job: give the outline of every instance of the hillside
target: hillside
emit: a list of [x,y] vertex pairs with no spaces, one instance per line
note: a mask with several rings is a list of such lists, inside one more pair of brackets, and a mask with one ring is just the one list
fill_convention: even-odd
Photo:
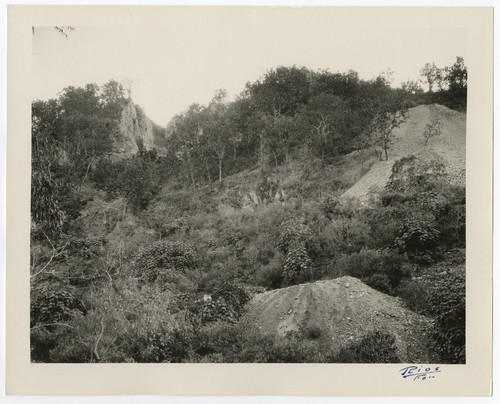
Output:
[[[31,360],[38,362],[147,362],[393,363],[403,361],[465,363],[465,115],[439,105],[421,105],[421,96],[407,89],[393,89],[383,76],[366,82],[353,73],[332,73],[293,66],[269,71],[263,79],[246,85],[244,93],[232,102],[221,89],[207,105],[192,104],[172,120],[165,131],[149,119],[145,111],[129,99],[118,82],[65,89],[57,99],[32,103],[31,266]],[[439,95],[463,103],[464,90],[443,90]],[[380,161],[379,151],[386,146],[384,135],[393,138],[387,162]],[[391,133],[395,120],[411,106],[407,120]]]
[[[407,120],[398,128],[394,130],[395,138],[394,143],[389,152],[389,160],[376,162],[366,174],[355,184],[342,195],[342,199],[346,200],[352,198],[365,202],[372,196],[384,188],[391,174],[394,162],[401,158],[413,155],[423,160],[437,159],[444,162],[451,184],[465,185],[466,118],[465,113],[455,111],[441,105],[422,105],[410,109]],[[441,134],[432,138],[425,144],[423,135],[426,125],[431,124],[435,119],[439,119],[443,125]]]

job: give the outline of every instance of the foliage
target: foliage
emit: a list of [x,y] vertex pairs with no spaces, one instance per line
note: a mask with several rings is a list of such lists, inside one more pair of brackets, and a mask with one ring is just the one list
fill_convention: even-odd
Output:
[[[412,156],[396,162],[387,188],[382,192],[380,201],[368,206],[339,202],[337,195],[355,182],[375,160],[371,150],[352,151],[370,146],[390,150],[394,129],[405,119],[407,105],[444,99],[459,103],[466,95],[466,68],[459,59],[451,75],[455,84],[436,92],[422,94],[413,82],[404,89],[392,89],[384,76],[369,81],[361,80],[356,72],[338,73],[280,66],[251,84],[231,103],[220,90],[206,106],[194,104],[173,119],[166,131],[164,155],[141,148],[137,155],[114,161],[108,157],[123,108],[129,101],[121,84],[113,80],[99,87],[94,84],[64,89],[57,100],[35,101],[32,106],[32,275],[45,268],[32,279],[31,322],[32,360],[43,362],[317,362],[391,363],[398,360],[392,336],[376,331],[335,354],[327,334],[314,327],[282,337],[266,336],[239,323],[252,293],[309,281],[347,275],[356,277],[379,291],[401,297],[411,309],[436,318],[433,341],[444,360],[453,363],[465,361],[465,276],[434,266],[422,270],[430,261],[453,260],[448,250],[465,247],[465,188],[450,186],[441,161],[424,162]],[[435,120],[427,129],[429,136],[441,126]],[[256,193],[259,203],[247,203]],[[280,201],[274,201],[279,189]]]
[[342,349],[335,357],[334,362],[343,363],[400,363],[401,361],[398,356],[395,345],[395,339],[392,335],[379,331],[372,331],[362,338],[362,340],[347,347]]
[[194,268],[195,264],[196,256],[195,252],[191,245],[183,242],[177,241],[174,242],[161,240],[143,249],[137,254],[132,263],[132,267],[136,275],[149,282],[154,282],[163,269],[171,269],[182,272]]
[[211,296],[211,300],[205,303],[202,313],[202,321],[205,323],[217,321],[224,321],[232,323],[236,322],[241,317],[245,305],[250,299],[249,294],[240,286],[228,283],[224,283],[215,289]]
[[324,215],[329,219],[333,219],[338,212],[337,207],[339,203],[338,198],[335,197],[331,195],[328,195],[321,200],[321,209]]
[[74,289],[65,284],[60,281],[55,280],[45,279],[39,281],[35,279],[31,289],[30,304],[30,316],[32,326],[39,325],[59,323],[63,323],[71,319],[75,313],[79,312],[83,309],[80,303],[74,295]]
[[129,159],[113,162],[106,160],[100,161],[93,172],[92,178],[99,187],[107,191],[110,196],[114,197],[123,196],[131,205],[134,212],[138,212],[146,209],[152,199],[158,194],[160,179],[158,168],[159,163],[157,155],[155,151],[147,151],[141,150],[139,154]]
[[443,125],[442,121],[438,118],[434,118],[430,124],[426,124],[423,134],[423,136],[425,140],[425,144],[427,144],[430,139],[434,137],[438,136],[442,134],[442,129]]
[[425,161],[419,159],[414,156],[409,156],[400,159],[394,163],[389,181],[386,187],[389,190],[403,192],[420,192],[429,190],[435,182],[444,177],[444,163],[438,160]]
[[433,262],[439,236],[439,231],[435,228],[435,224],[431,218],[419,216],[414,216],[404,220],[398,231],[395,241],[395,245],[400,251],[408,254],[414,261],[424,264],[429,264]]
[[294,218],[283,222],[280,227],[280,234],[278,242],[278,247],[285,255],[289,252],[291,248],[295,248],[297,244],[306,246],[310,244],[311,240],[312,234],[309,228],[303,219],[298,218]]
[[289,247],[285,262],[283,269],[283,285],[287,286],[305,282],[312,281],[312,277],[313,263],[309,256],[303,243],[295,242]]
[[290,285],[312,280],[313,263],[308,253],[308,248],[311,249],[312,234],[309,228],[305,223],[303,219],[291,219],[282,223],[280,229],[280,236],[278,242],[278,247],[286,256],[283,271],[283,285]]
[[348,255],[342,255],[338,257],[335,264],[341,275],[347,275],[356,277],[362,280],[370,286],[385,293],[393,294],[400,284],[402,280],[410,276],[411,272],[411,268],[408,264],[403,256],[394,253],[388,250],[379,251],[366,249],[362,249],[360,252]]
[[58,239],[61,232],[65,214],[61,208],[60,203],[57,199],[57,194],[63,186],[60,180],[54,178],[53,167],[54,163],[53,158],[58,155],[59,151],[57,136],[59,116],[59,111],[54,100],[47,102],[37,101],[32,104],[32,164],[31,187],[31,213],[32,219],[49,237]]
[[465,320],[466,316],[465,301],[465,269],[460,268],[448,272],[443,276],[439,277],[431,287],[430,302],[431,311],[436,320],[434,331],[434,338],[436,342],[436,347],[441,356],[446,363],[465,363]]
[[409,278],[402,280],[397,292],[398,296],[403,300],[408,308],[416,313],[425,314],[430,314],[429,287],[425,282],[417,278]]

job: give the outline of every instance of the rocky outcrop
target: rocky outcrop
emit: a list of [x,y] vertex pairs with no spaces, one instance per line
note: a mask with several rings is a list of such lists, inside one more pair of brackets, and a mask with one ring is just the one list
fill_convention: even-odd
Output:
[[147,116],[142,108],[130,101],[124,106],[118,127],[118,131],[113,138],[113,151],[112,155],[115,159],[128,157],[138,152],[141,145],[145,150],[149,150],[159,147],[157,143],[161,142],[162,131],[158,129],[158,125],[155,125]]

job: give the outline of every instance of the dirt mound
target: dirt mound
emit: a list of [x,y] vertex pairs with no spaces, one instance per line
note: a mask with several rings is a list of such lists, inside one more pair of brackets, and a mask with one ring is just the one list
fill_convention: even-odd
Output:
[[[408,119],[398,128],[394,130],[395,140],[389,152],[389,161],[378,162],[354,185],[343,194],[341,198],[345,200],[352,198],[365,202],[374,194],[384,188],[390,176],[394,162],[403,157],[414,155],[423,160],[439,159],[444,162],[451,183],[465,185],[466,122],[466,114],[452,110],[442,105],[435,104],[433,105],[422,105],[409,110]],[[441,134],[430,139],[426,145],[423,135],[427,124],[431,124],[436,118],[442,122]]]
[[255,295],[249,304],[248,311],[242,321],[247,322],[249,327],[256,328],[263,334],[284,336],[291,331],[301,332],[310,329],[320,329],[322,334],[331,339],[333,350],[339,349],[351,343],[360,341],[368,332],[378,330],[392,334],[396,340],[398,355],[404,362],[430,361],[429,354],[425,336],[431,326],[430,320],[403,307],[398,299],[372,289],[356,278],[344,276],[336,279],[303,284]]

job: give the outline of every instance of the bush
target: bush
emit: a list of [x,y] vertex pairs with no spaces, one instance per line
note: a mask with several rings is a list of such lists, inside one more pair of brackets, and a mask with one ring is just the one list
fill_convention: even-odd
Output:
[[312,234],[309,228],[305,223],[304,219],[298,219],[294,218],[283,222],[280,227],[280,234],[278,242],[278,248],[286,255],[292,245],[301,244],[307,246],[311,243]]
[[401,361],[397,354],[395,343],[395,339],[392,335],[378,331],[375,331],[368,334],[358,343],[354,343],[347,347],[340,350],[334,357],[332,362],[343,363],[400,363]]
[[423,134],[423,136],[425,140],[425,144],[427,144],[429,140],[433,137],[438,136],[442,134],[443,123],[442,122],[439,118],[434,118],[430,124],[426,124]]
[[321,361],[320,354],[315,346],[303,340],[303,337],[298,333],[289,333],[284,337],[267,335],[263,335],[250,331],[242,334],[241,350],[237,357],[237,362],[252,363],[316,363]]
[[407,253],[410,258],[416,262],[422,264],[431,264],[435,259],[435,254],[438,246],[437,242],[440,235],[432,219],[427,217],[419,216],[414,216],[406,219],[398,230],[395,241],[395,245],[401,253]]
[[75,313],[81,312],[82,308],[80,303],[74,294],[75,290],[71,287],[58,280],[56,281],[47,279],[45,280],[35,281],[32,285],[31,289],[30,304],[30,316],[32,325],[39,324],[65,322],[71,319]]
[[405,192],[423,191],[433,187],[434,183],[442,180],[445,176],[445,164],[441,161],[437,160],[427,161],[421,160],[414,156],[409,156],[400,159],[394,163],[391,176],[385,188],[392,191]]
[[431,287],[421,280],[417,279],[404,279],[401,283],[398,289],[397,294],[404,302],[409,309],[420,314],[429,314],[431,308],[429,300],[429,288]]
[[240,318],[243,313],[245,304],[250,300],[250,295],[240,286],[228,283],[224,283],[215,289],[211,297],[211,301],[207,302],[202,312],[202,321],[205,323],[216,321],[224,321],[234,323]]
[[464,267],[445,267],[437,266],[428,269],[417,279],[408,280],[402,283],[398,292],[409,308],[420,313],[433,316],[435,320],[432,336],[434,343],[434,348],[444,363],[465,363],[465,271]]
[[167,241],[159,241],[139,251],[133,261],[132,267],[136,275],[149,282],[154,282],[158,276],[162,269],[172,269],[176,271],[185,272],[186,270],[194,268],[196,256],[193,247],[186,243],[178,241],[173,242]]
[[433,285],[430,290],[430,305],[435,318],[434,332],[433,336],[436,343],[436,349],[445,363],[465,363],[466,358],[465,347],[466,338],[465,329],[466,312],[465,301],[466,297],[465,290],[465,272],[464,268],[458,268],[436,277],[433,281]]
[[200,356],[200,362],[223,363],[234,362],[241,349],[241,338],[239,326],[234,324],[225,322],[211,322],[200,328],[195,341],[194,347],[196,354]]
[[292,285],[312,281],[313,275],[312,277],[313,264],[308,254],[304,245],[299,242],[297,242],[291,245],[290,244],[283,269],[283,285]]
[[393,294],[403,279],[409,277],[411,273],[411,269],[404,256],[399,255],[387,250],[375,250],[363,249],[358,253],[347,255],[343,255],[338,258],[335,264],[341,275],[347,275],[357,277],[370,286],[384,293]]

